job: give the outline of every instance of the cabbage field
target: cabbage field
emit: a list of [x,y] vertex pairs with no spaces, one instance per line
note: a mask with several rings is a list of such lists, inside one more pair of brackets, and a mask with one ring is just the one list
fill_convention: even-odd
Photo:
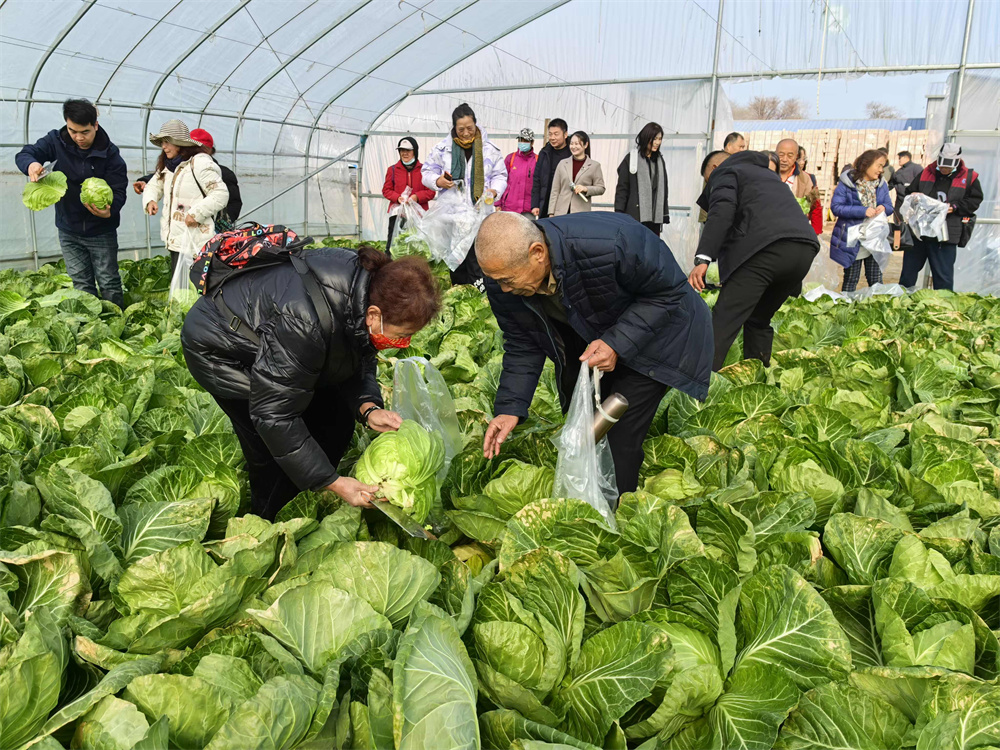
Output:
[[[640,491],[622,498],[613,530],[582,501],[551,498],[560,414],[550,366],[525,422],[506,443],[499,459],[484,460],[481,445],[500,371],[501,340],[485,300],[468,287],[449,290],[441,319],[417,336],[410,351],[432,360],[449,383],[467,442],[433,500],[428,520],[440,539],[412,540],[380,516],[342,504],[332,494],[302,493],[271,523],[249,515],[241,451],[224,415],[188,375],[179,347],[180,312],[167,308],[167,259],[121,262],[127,310],[76,291],[59,267],[0,275],[0,748],[107,750],[352,748],[377,749],[740,749],[967,750],[1000,746],[1000,299],[929,292],[851,303],[791,301],[778,315],[773,366],[735,361],[714,378],[706,404],[668,393],[647,440]],[[341,470],[352,471],[371,438],[360,429]],[[385,389],[392,384],[392,357],[380,364]]]

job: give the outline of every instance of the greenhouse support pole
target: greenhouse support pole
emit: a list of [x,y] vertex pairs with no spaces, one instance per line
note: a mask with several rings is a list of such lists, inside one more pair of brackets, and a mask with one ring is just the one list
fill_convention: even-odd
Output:
[[718,68],[721,42],[722,22],[724,7],[724,0],[718,0],[717,20],[713,61],[713,68],[711,80],[711,98],[709,112],[709,121],[706,130],[706,154],[712,151],[714,139],[719,87]]
[[252,208],[241,211],[241,218],[246,217],[281,197],[334,164],[343,160],[348,156],[358,150],[361,146],[355,146],[338,156],[326,162],[311,172],[301,179],[293,183]]
[[954,101],[948,122],[948,133],[945,139],[955,140],[954,131],[958,129],[958,122],[963,93],[964,81],[967,64],[967,55],[971,31],[971,26],[974,13],[975,0],[969,0],[960,65],[959,64],[957,83]]
[[361,240],[363,210],[363,182],[365,150],[366,143],[368,136],[363,134],[360,140],[358,164],[356,177],[357,189],[357,232],[358,240]]

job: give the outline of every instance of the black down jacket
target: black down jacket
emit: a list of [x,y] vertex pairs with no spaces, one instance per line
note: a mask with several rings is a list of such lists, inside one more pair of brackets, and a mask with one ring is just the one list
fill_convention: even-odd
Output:
[[309,432],[303,418],[317,389],[337,388],[355,411],[366,401],[383,405],[376,379],[376,353],[369,340],[365,322],[370,274],[359,265],[356,251],[334,247],[300,251],[330,303],[334,330],[323,330],[300,275],[290,263],[235,276],[223,286],[223,299],[230,309],[257,332],[261,340],[259,347],[231,330],[209,297],[201,297],[187,314],[181,337],[186,362],[195,380],[213,395],[228,399],[247,399],[254,426],[281,468],[302,489],[315,489],[328,485],[338,477],[335,467]]
[[[690,285],[665,243],[628,215],[594,211],[540,220],[536,224],[544,233],[569,324],[587,343],[600,338],[617,352],[621,364],[700,400],[706,399],[713,356],[711,311]],[[495,404],[495,413],[526,418],[546,357],[554,361],[557,372],[556,382],[560,384],[562,367],[554,333],[537,297],[504,293],[495,281],[486,279],[489,301],[504,335],[503,367]],[[571,394],[560,393],[563,409],[567,408]]]
[[770,169],[768,156],[756,151],[745,151],[731,156],[711,173],[707,186],[698,200],[698,205],[707,211],[707,218],[696,253],[718,261],[721,282],[725,283],[730,275],[757,252],[778,240],[792,240],[808,246],[813,254],[820,249],[816,234],[792,193],[775,172]]

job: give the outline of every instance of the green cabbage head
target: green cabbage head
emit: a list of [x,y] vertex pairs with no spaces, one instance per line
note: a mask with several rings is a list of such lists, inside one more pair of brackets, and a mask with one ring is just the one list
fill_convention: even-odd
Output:
[[113,194],[112,190],[106,181],[100,178],[92,177],[84,180],[81,185],[81,202],[85,204],[91,204],[100,209],[108,208],[111,204],[113,199]]
[[42,210],[58,202],[67,191],[67,179],[65,174],[55,170],[37,182],[30,182],[26,184],[22,195],[22,200],[25,206],[34,211]]
[[415,421],[405,420],[398,431],[384,433],[375,438],[359,459],[354,475],[361,482],[380,486],[382,495],[391,503],[403,509],[421,524],[426,519],[438,491],[436,476],[443,465],[445,456],[443,441],[439,435],[429,432]]

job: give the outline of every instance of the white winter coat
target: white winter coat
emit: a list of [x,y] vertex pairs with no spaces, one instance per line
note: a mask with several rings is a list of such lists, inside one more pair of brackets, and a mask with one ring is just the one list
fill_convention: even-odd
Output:
[[[497,200],[504,195],[507,185],[508,173],[503,161],[503,156],[498,147],[493,144],[484,128],[479,126],[483,144],[484,180],[484,188],[492,188],[496,193]],[[452,136],[448,135],[434,147],[422,167],[422,182],[428,188],[441,193],[435,181],[445,173],[451,171],[452,159],[451,155],[453,142]],[[466,174],[471,173],[471,159],[466,161]]]
[[[157,202],[160,216],[160,236],[169,251],[195,254],[215,233],[214,216],[228,204],[229,192],[223,180],[221,171],[210,155],[201,153],[182,163],[172,172],[165,168],[151,179],[143,191],[142,202],[144,208],[152,201]],[[188,227],[184,221],[189,214],[199,221],[198,226]]]

